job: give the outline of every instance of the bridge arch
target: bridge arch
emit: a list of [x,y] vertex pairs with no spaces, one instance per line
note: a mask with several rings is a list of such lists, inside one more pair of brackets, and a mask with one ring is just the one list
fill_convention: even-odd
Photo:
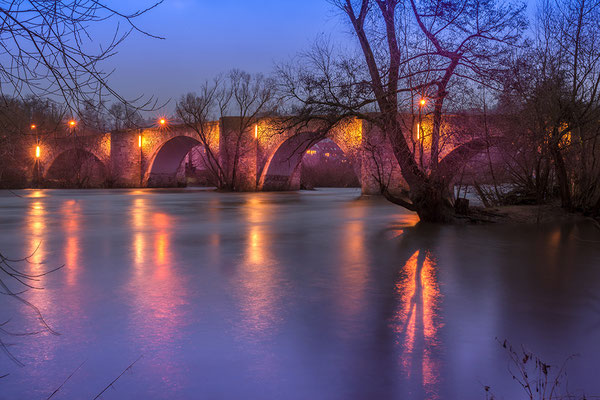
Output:
[[104,162],[92,151],[82,148],[75,147],[63,151],[53,158],[43,176],[46,183],[52,186],[77,187],[81,188],[94,187],[99,187],[107,185],[109,178],[108,170]]
[[185,135],[173,137],[160,145],[149,160],[148,167],[144,175],[144,186],[153,187],[170,187],[177,186],[177,172],[184,158],[193,148],[203,144],[195,138]]
[[[308,131],[297,134],[295,134],[283,141],[275,150],[267,160],[258,181],[257,190],[271,191],[292,190],[298,189],[300,185],[300,172],[302,161],[309,149],[324,140],[329,139],[347,155],[351,154],[350,149],[341,141],[335,140],[335,137],[325,137],[317,132]],[[358,162],[355,162],[354,171],[360,182],[360,166]]]

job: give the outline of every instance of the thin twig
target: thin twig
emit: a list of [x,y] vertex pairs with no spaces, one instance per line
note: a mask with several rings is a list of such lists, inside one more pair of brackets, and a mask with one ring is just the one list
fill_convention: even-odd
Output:
[[102,394],[116,383],[118,379],[134,366],[143,356],[144,355],[140,355],[134,362],[129,365],[126,369],[122,371],[120,375],[118,376],[108,385],[95,397],[94,396],[94,400],[99,399]]
[[84,365],[86,361],[83,361],[65,380],[47,399],[48,400],[52,398],[55,394],[59,392],[59,391],[67,382],[80,368]]

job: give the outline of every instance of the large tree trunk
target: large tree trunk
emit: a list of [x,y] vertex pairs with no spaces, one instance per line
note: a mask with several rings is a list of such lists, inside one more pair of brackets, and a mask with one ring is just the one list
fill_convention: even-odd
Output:
[[565,163],[561,153],[557,146],[553,146],[551,152],[556,173],[558,182],[560,195],[561,199],[561,203],[562,207],[568,210],[572,209],[572,202],[571,193],[568,175]]
[[449,193],[446,185],[440,182],[435,183],[425,183],[415,188],[411,188],[410,198],[415,207],[417,213],[421,221],[426,222],[444,223],[451,222],[454,218],[454,211],[449,199]]

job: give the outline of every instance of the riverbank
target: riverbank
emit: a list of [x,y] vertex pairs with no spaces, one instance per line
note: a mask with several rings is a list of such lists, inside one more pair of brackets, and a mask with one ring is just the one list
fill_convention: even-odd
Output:
[[472,207],[469,211],[469,215],[459,218],[465,220],[465,222],[493,223],[512,224],[524,224],[528,225],[533,224],[561,223],[570,222],[577,222],[591,219],[598,223],[598,221],[591,218],[578,213],[568,212],[558,205],[550,204],[544,205],[515,205],[491,207],[487,208],[479,207]]

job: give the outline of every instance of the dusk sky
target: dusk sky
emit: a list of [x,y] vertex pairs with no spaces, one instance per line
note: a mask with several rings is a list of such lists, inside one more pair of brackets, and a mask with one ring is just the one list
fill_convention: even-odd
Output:
[[[115,67],[116,71],[111,79],[112,86],[129,98],[143,94],[159,96],[161,101],[172,99],[166,111],[170,112],[174,107],[174,102],[184,93],[196,90],[201,83],[233,68],[237,68],[250,72],[261,72],[267,74],[272,71],[274,63],[288,60],[300,51],[307,49],[320,34],[331,36],[333,40],[353,40],[345,33],[349,30],[333,6],[325,0],[305,0],[298,2],[274,0],[250,1],[228,0],[166,0],[162,4],[137,21],[141,28],[166,39],[161,40],[144,37],[140,34],[134,34],[119,49],[119,54],[105,64],[106,69]],[[147,0],[127,1],[126,6],[120,1],[112,0],[116,8],[129,11],[152,3]]]

